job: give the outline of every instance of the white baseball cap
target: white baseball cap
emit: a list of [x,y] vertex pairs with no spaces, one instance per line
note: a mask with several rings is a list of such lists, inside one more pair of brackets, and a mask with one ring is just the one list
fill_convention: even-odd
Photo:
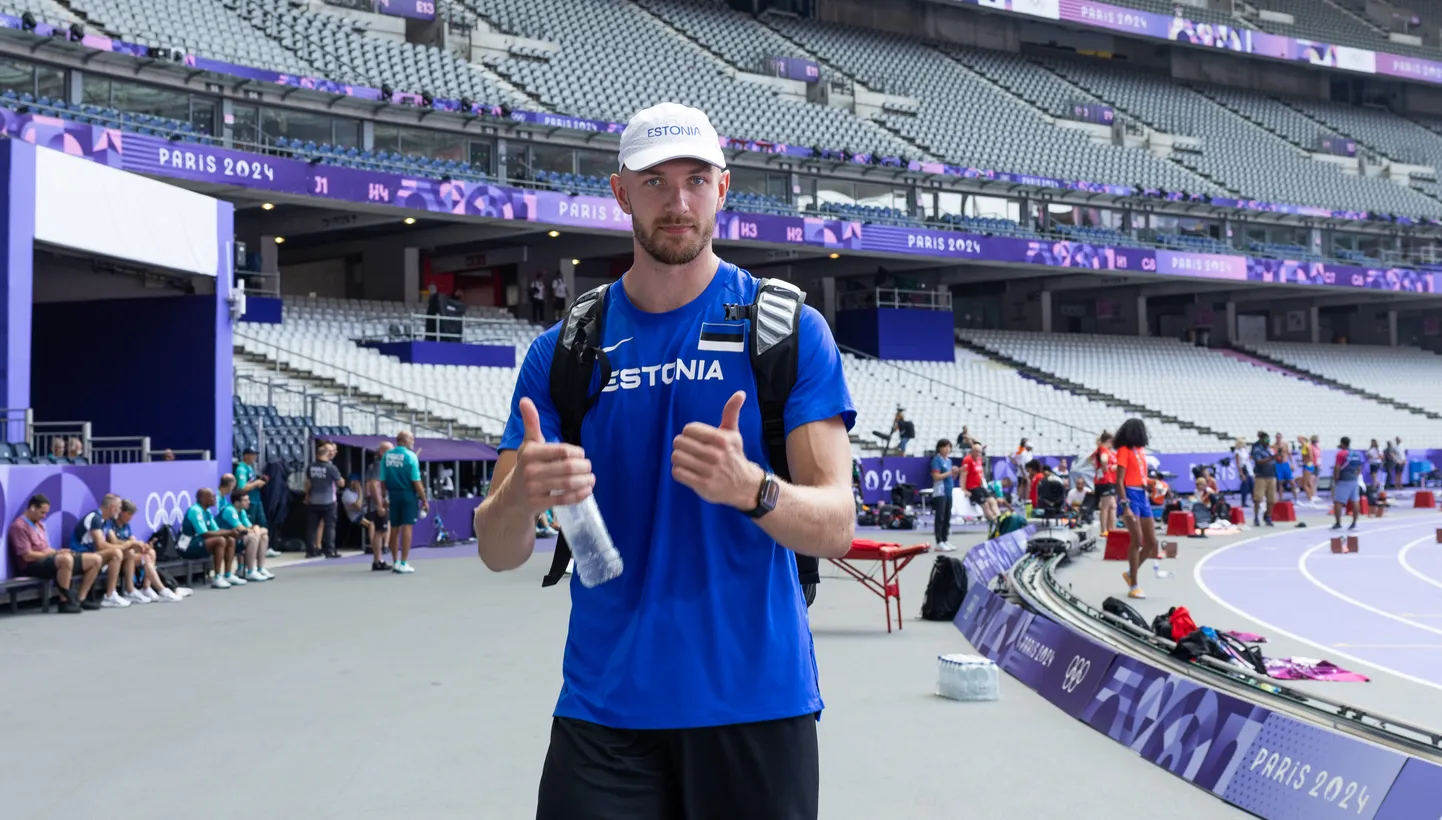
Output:
[[686,106],[669,102],[659,104],[638,112],[631,117],[621,136],[619,158],[620,168],[640,171],[670,160],[680,158],[693,158],[723,169],[726,164],[717,133],[705,112]]

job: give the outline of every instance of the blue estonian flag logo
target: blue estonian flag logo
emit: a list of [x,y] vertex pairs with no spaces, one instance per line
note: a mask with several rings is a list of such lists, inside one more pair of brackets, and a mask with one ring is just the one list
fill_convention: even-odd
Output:
[[745,353],[745,324],[740,322],[730,323],[716,323],[702,322],[698,350],[703,351]]

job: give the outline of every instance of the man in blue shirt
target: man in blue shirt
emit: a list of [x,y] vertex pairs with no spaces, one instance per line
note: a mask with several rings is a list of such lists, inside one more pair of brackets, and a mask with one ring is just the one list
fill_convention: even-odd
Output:
[[489,496],[477,511],[478,552],[490,570],[520,568],[533,553],[536,516],[552,506],[574,505],[593,494],[625,567],[619,578],[588,588],[573,579],[563,679],[540,785],[539,820],[682,818],[808,819],[817,817],[819,779],[816,721],[822,708],[813,644],[794,556],[839,557],[851,547],[855,524],[847,431],[855,417],[836,345],[821,315],[805,307],[798,326],[799,372],[783,414],[792,484],[774,477],[768,465],[743,321],[727,321],[724,305],[754,302],[758,279],[715,256],[710,240],[730,182],[714,130],[703,112],[666,103],[633,116],[621,141],[621,172],[610,179],[618,206],[633,217],[634,265],[607,293],[602,344],[615,373],[582,425],[580,447],[560,442],[560,421],[548,389],[558,327],[533,342],[520,373]]
[[215,504],[215,495],[209,488],[200,488],[196,494],[196,502],[189,507],[185,513],[177,546],[182,557],[194,560],[211,554],[213,563],[213,575],[211,586],[217,589],[224,589],[247,584],[244,579],[234,575],[232,570],[235,554],[236,532],[228,530],[221,530],[209,509]]
[[160,601],[176,602],[182,600],[182,596],[166,587],[161,581],[156,568],[156,552],[152,545],[134,538],[130,523],[139,508],[132,500],[122,500],[112,528],[107,533],[110,543],[133,555],[136,566],[135,572],[125,575],[125,598],[133,603],[144,603]]
[[123,577],[133,577],[135,569],[135,556],[110,542],[109,534],[120,508],[120,498],[113,494],[105,494],[102,499],[100,508],[81,517],[73,528],[69,542],[71,552],[78,555],[88,552],[95,552],[104,564],[106,592],[101,602],[102,608],[123,608],[130,605],[131,601],[117,593],[117,585]]
[[395,562],[392,571],[399,574],[407,574],[415,572],[408,560],[413,538],[413,527],[419,516],[430,511],[420,472],[417,454],[413,451],[414,437],[409,431],[402,430],[396,435],[396,445],[381,456],[381,478],[389,497],[390,549]]
[[954,549],[948,542],[952,512],[954,481],[959,469],[952,464],[950,457],[952,445],[948,439],[940,439],[929,465],[930,475],[932,479],[932,494],[931,501],[934,511],[934,540],[939,551],[950,551]]

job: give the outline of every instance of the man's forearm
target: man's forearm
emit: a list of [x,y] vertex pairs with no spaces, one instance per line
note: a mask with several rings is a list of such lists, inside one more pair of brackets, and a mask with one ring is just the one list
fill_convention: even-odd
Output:
[[535,550],[535,514],[510,501],[509,477],[479,505],[474,516],[474,532],[486,534],[478,539],[478,555],[488,568],[498,572],[514,569],[524,564]]
[[834,486],[814,487],[797,485],[777,480],[780,486],[776,508],[755,522],[769,535],[781,545],[797,553],[820,558],[839,557],[849,552],[855,533],[856,516],[854,496],[849,486]]

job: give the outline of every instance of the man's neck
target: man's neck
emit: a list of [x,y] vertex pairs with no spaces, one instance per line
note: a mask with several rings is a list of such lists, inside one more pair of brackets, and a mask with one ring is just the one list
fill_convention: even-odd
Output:
[[666,265],[656,260],[643,250],[638,241],[634,243],[634,263],[623,279],[626,295],[637,308],[648,313],[664,313],[685,306],[701,295],[712,281],[718,269],[720,260],[709,246],[692,261],[684,265]]

